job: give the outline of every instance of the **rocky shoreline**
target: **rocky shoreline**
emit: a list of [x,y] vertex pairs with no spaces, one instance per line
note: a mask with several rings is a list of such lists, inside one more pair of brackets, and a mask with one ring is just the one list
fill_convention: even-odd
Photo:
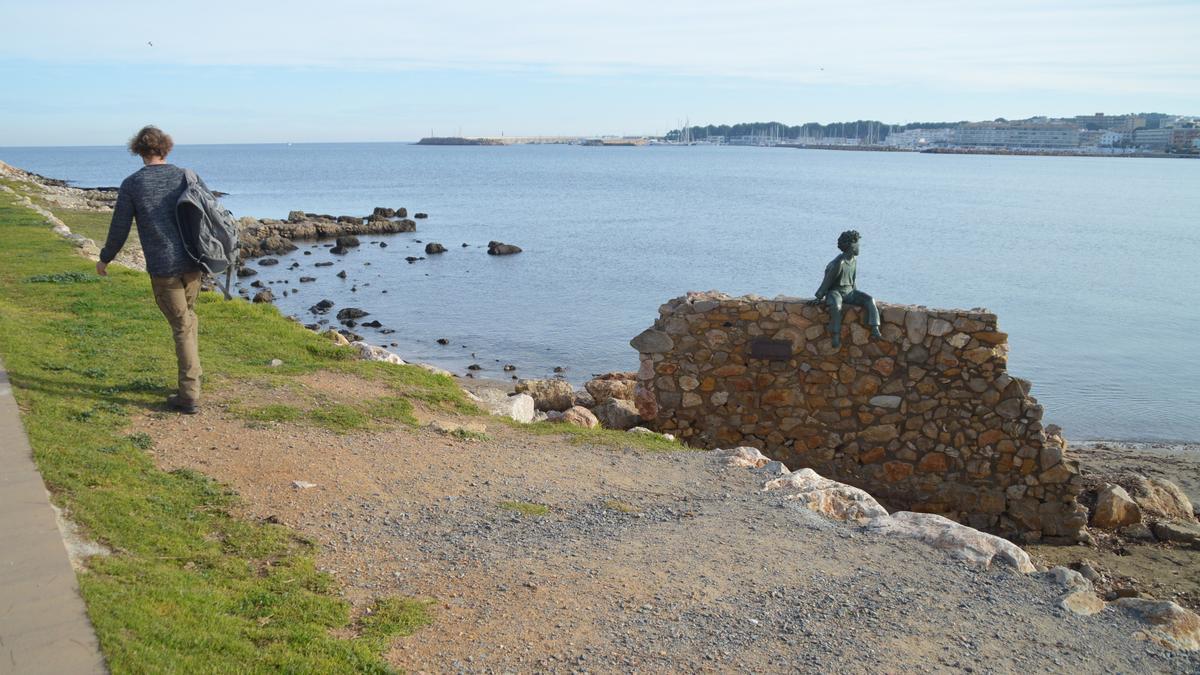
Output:
[[[1116,614],[1141,626],[1134,636],[1165,650],[1200,651],[1200,595],[1178,585],[1200,577],[1200,525],[1197,521],[1194,490],[1200,483],[1200,461],[1188,466],[1183,488],[1162,474],[1128,462],[1149,460],[1126,458],[1101,443],[1081,456],[1085,485],[1079,501],[1089,509],[1089,535],[1080,546],[1037,548],[1032,555],[1009,541],[932,514],[889,511],[864,490],[823,477],[806,467],[794,472],[749,446],[711,452],[724,466],[751,469],[764,497],[811,511],[872,538],[921,541],[974,566],[1005,565],[1024,575],[1041,571],[1055,590],[1055,608],[1076,617]],[[637,373],[615,372],[592,378],[579,390],[563,379],[518,379],[512,392],[500,385],[470,387],[469,396],[482,409],[520,423],[552,422],[590,429],[605,428],[675,439],[645,426],[635,403]],[[335,216],[293,212],[286,221],[244,219],[248,258],[297,250],[293,240],[336,238],[331,256],[358,246],[357,235],[416,231],[405,210],[380,207],[367,217]],[[362,359],[406,365],[399,355],[346,334],[367,311],[343,306],[334,314],[345,329],[329,328],[320,323],[308,326],[340,344],[353,348]],[[99,192],[44,184],[25,173],[0,164],[0,175],[31,181],[56,199],[36,197],[65,208],[103,209]],[[1135,560],[1171,553],[1186,579],[1174,581],[1163,568],[1145,567],[1161,577],[1143,583],[1106,556],[1109,552],[1116,558]],[[82,255],[94,259],[98,251],[94,242],[70,231],[50,210],[12,188],[1,186],[43,217],[56,233],[73,241]],[[327,300],[314,306],[320,315],[335,310],[335,303]],[[452,374],[430,365],[412,364],[446,376]]]

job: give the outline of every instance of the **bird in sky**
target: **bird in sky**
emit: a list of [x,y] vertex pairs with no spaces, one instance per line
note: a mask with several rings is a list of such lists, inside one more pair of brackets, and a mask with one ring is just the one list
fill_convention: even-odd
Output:
[[152,47],[154,46],[152,42],[153,41],[148,41],[147,44]]

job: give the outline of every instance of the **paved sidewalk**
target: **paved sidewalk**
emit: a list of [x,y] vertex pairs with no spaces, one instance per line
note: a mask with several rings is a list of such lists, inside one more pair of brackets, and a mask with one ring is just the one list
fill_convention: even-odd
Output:
[[35,465],[6,373],[0,362],[0,674],[52,673],[57,674],[104,673],[106,669],[91,625],[42,478]]

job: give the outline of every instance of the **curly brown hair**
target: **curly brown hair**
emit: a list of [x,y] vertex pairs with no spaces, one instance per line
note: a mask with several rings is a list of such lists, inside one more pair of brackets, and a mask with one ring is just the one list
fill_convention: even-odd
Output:
[[858,231],[854,230],[851,230],[842,232],[838,239],[838,248],[843,251],[847,250],[851,244],[860,240],[860,235]]
[[129,151],[133,154],[145,157],[156,156],[164,159],[173,147],[173,141],[170,135],[153,125],[148,125],[139,130],[130,140],[128,145]]

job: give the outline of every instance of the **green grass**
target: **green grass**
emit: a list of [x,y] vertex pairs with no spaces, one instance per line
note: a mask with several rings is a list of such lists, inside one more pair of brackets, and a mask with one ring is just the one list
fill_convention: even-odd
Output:
[[656,452],[682,451],[691,449],[677,440],[668,440],[659,434],[630,433],[626,431],[598,428],[590,429],[562,423],[550,422],[540,422],[532,424],[518,424],[519,428],[538,435],[556,435],[564,437],[571,444],[590,444],[621,448],[637,449]]
[[469,441],[487,441],[491,438],[485,433],[470,430],[462,428],[457,428],[449,432],[449,435],[460,440]]
[[[148,453],[154,438],[128,432],[131,415],[160,410],[176,374],[170,331],[154,304],[146,276],[112,266],[109,277],[90,283],[26,283],[31,278],[84,279],[94,264],[74,254],[72,246],[51,233],[41,217],[15,205],[12,195],[0,192],[0,352],[12,382],[37,463],[55,502],[65,507],[87,536],[109,546],[114,555],[90,559],[88,572],[80,576],[81,589],[111,672],[387,672],[380,655],[393,636],[410,633],[429,620],[426,608],[404,599],[382,599],[379,610],[355,624],[328,576],[315,570],[313,545],[282,526],[242,520],[230,514],[238,499],[226,487],[192,471],[161,472]],[[347,430],[380,417],[410,421],[414,401],[463,414],[475,411],[450,380],[418,369],[352,360],[352,353],[280,316],[272,306],[226,301],[206,292],[199,302],[201,356],[208,386],[238,380],[269,382],[323,369],[346,372],[385,383],[394,394],[367,404],[304,412],[304,420]],[[283,422],[295,412],[286,406],[267,406],[254,414]],[[81,215],[63,214],[72,229],[101,240],[103,231],[87,231]],[[107,227],[105,214],[85,214],[93,225]],[[275,370],[267,364],[276,357],[286,366]]]
[[517,512],[524,516],[543,516],[549,513],[549,508],[545,505],[530,502],[518,501],[505,501],[498,504],[501,509]]
[[[51,209],[72,231],[94,240],[98,246],[103,246],[106,238],[108,229],[111,219],[111,213],[107,212],[84,211],[61,209]],[[136,244],[136,233],[131,232],[130,236]],[[48,207],[49,205],[41,204]]]
[[385,396],[354,404],[332,402],[323,397],[312,397],[307,408],[285,404],[269,404],[257,407],[246,407],[239,405],[231,405],[228,411],[237,416],[256,423],[286,423],[295,422],[308,424],[338,433],[384,428],[396,421],[411,427],[418,426],[412,401],[402,396]]

